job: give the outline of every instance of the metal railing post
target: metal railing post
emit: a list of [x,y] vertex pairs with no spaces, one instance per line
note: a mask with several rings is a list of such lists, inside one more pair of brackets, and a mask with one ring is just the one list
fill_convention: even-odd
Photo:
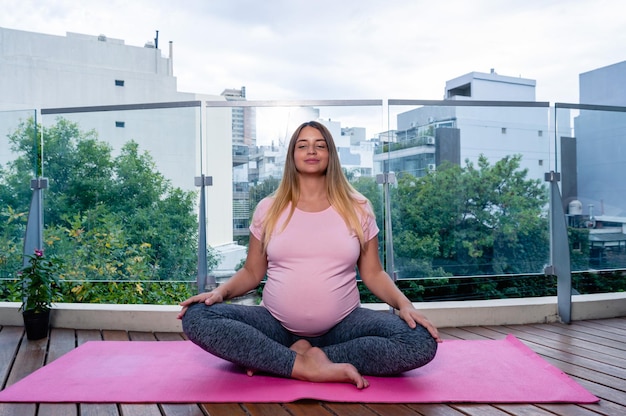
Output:
[[566,221],[561,197],[558,185],[560,178],[560,174],[552,171],[545,174],[545,180],[550,183],[550,257],[551,265],[547,266],[545,270],[545,275],[553,275],[557,276],[557,301],[558,315],[563,323],[570,323],[571,319],[571,298],[572,286],[569,245]]
[[198,248],[197,287],[198,293],[202,293],[207,289],[212,289],[216,287],[216,281],[214,276],[208,276],[207,246],[206,223],[206,195],[205,190],[206,186],[212,186],[212,176],[206,176],[203,174],[199,177],[195,177],[195,186],[200,187],[199,214],[199,225]]

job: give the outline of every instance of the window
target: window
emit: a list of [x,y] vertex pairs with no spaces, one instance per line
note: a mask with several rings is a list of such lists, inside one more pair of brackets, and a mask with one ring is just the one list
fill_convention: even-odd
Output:
[[116,79],[115,82],[115,86],[123,87],[124,85],[124,80],[120,80]]
[[125,126],[125,122],[123,121],[116,121],[115,123],[115,127],[118,128],[124,128]]
[[542,137],[543,136],[543,132],[544,131],[540,130],[538,132],[538,137]]
[[539,159],[538,162],[538,164],[539,166],[543,166],[543,160]]
[[471,97],[471,83],[467,83],[469,84],[462,85],[455,88],[450,89],[447,93],[447,97],[450,98],[456,96],[462,96]]
[[501,134],[505,134],[507,133],[507,129],[506,127],[502,127],[501,130]]

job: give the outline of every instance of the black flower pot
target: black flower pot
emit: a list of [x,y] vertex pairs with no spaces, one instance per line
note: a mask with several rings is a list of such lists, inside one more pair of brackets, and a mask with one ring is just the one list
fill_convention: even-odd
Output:
[[48,332],[50,319],[50,310],[42,312],[35,312],[32,310],[27,310],[22,313],[27,336],[28,340],[36,340],[44,338],[48,336]]

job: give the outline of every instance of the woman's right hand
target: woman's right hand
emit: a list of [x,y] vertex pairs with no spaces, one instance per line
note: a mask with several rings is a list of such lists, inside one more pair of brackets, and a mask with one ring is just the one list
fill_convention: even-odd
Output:
[[195,303],[203,303],[207,305],[210,305],[223,302],[223,297],[219,290],[215,289],[210,292],[205,292],[191,297],[180,303],[180,306],[182,306],[182,309],[177,316],[177,319],[182,319],[187,310],[189,306]]

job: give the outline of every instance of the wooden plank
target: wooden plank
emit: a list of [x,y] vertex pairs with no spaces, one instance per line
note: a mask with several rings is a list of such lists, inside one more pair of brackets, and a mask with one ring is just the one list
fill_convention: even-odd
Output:
[[626,330],[622,334],[608,333],[602,328],[597,325],[586,325],[582,322],[574,322],[567,327],[580,333],[584,333],[605,340],[613,340],[616,342],[626,343]]
[[71,416],[79,414],[78,404],[72,403],[41,403],[39,406],[39,410],[36,416]]
[[0,403],[0,416],[35,416],[37,408],[36,404],[32,403]]
[[291,403],[285,403],[284,407],[291,415],[296,416],[317,416],[334,415],[329,410],[323,407],[321,402],[314,400],[301,400]]
[[508,331],[498,331],[494,329],[480,326],[474,326],[472,327],[462,327],[463,330],[481,335],[489,339],[504,339],[508,333]]
[[608,334],[595,328],[589,328],[590,330],[581,331],[577,329],[582,327],[558,324],[554,325],[542,325],[532,325],[533,328],[539,329],[564,336],[567,336],[608,347],[624,351],[626,340],[626,336],[620,337],[614,334]]
[[[542,357],[549,363],[560,369],[562,371],[569,375],[595,382],[607,386],[617,389],[622,389],[626,388],[626,380],[607,374],[598,372],[594,370],[583,367],[568,361],[557,360],[547,356]],[[591,359],[590,362],[594,363]]]
[[[22,379],[42,366],[43,364],[47,348],[47,338],[33,341],[27,340],[24,334],[13,365],[7,379],[6,386],[9,386]],[[5,403],[0,408],[0,415],[13,416],[19,415],[23,416],[35,415],[37,410],[37,405],[33,403]]]
[[359,403],[326,403],[325,406],[326,408],[340,416],[374,416],[377,414],[372,410]]
[[510,414],[494,407],[490,405],[484,404],[453,404],[452,407],[466,415],[473,416],[501,416],[510,415]]
[[102,333],[102,339],[106,341],[129,341],[129,335],[126,331],[116,330],[103,330]]
[[623,335],[626,330],[626,325],[623,318],[616,318],[616,319],[596,320],[579,321],[581,325],[585,325],[599,328],[606,332],[615,334],[619,335]]
[[[538,410],[543,407],[540,405],[535,406],[531,405],[511,405],[514,406],[495,405],[495,407],[515,415],[530,414],[571,414],[573,415],[578,414],[583,415],[594,414],[594,412],[573,404],[562,404],[553,405],[549,408],[544,407],[542,411]],[[464,327],[455,329],[455,334],[463,338],[463,330],[490,339],[502,339],[506,330],[502,332],[498,332],[491,329],[480,327]],[[544,359],[567,373],[582,374],[586,372],[586,376],[597,377],[599,373],[573,365],[569,362],[560,361],[544,356]],[[534,344],[529,346],[536,352],[543,355],[551,355],[560,354],[556,350]],[[544,325],[540,327],[551,328],[553,325]],[[554,324],[555,327],[561,324]],[[618,379],[612,380],[616,382]]]
[[445,404],[407,404],[408,407],[414,410],[419,414],[425,416],[463,416],[463,413]]
[[76,330],[76,340],[77,346],[80,346],[87,342],[92,341],[102,341],[103,339],[101,332],[98,330]]
[[7,386],[11,385],[25,377],[41,367],[43,365],[47,349],[48,338],[37,340],[27,340],[25,335],[24,335],[19,349],[18,349],[14,364],[7,380]]
[[[124,416],[162,416],[159,406],[155,404],[119,404],[120,413]],[[102,334],[105,341],[130,341],[131,337],[130,333],[124,331],[114,330],[103,330]]]
[[[468,331],[462,328],[445,328],[440,331],[451,337],[454,337],[454,339],[471,340],[482,340],[487,338],[475,332]],[[503,338],[505,337],[500,337]]]
[[244,403],[243,406],[246,410],[250,416],[290,416],[288,411],[284,408],[278,403]]
[[4,388],[8,379],[14,360],[14,358],[18,351],[21,339],[24,333],[24,328],[20,327],[4,326],[0,331],[0,388]]
[[576,337],[574,333],[555,333],[540,327],[532,326],[520,326],[515,329],[540,337],[545,340],[550,340],[560,344],[578,348],[582,355],[587,353],[581,350],[588,350],[594,354],[609,356],[614,364],[626,368],[626,354],[624,354],[624,350],[604,345],[594,341],[588,341],[584,339]]
[[[80,416],[119,416],[119,410],[117,405],[112,403],[81,403],[79,406]],[[103,334],[98,330],[75,330],[77,346],[80,346],[87,342],[94,341],[103,341]]]
[[386,404],[368,403],[364,405],[364,406],[378,415],[408,416],[418,416],[419,414],[416,410],[409,407],[403,404]]
[[[0,331],[0,369],[2,384],[2,388],[6,388],[10,375],[11,371],[14,365],[14,361],[19,349],[21,340],[24,333],[24,328],[20,327],[4,326]],[[36,405],[28,404],[2,403],[0,406],[0,416],[6,416],[25,415],[23,416],[35,415],[36,409]],[[16,381],[14,379],[11,384]]]
[[198,404],[162,404],[161,408],[165,416],[204,416],[204,413],[201,408]]
[[573,376],[571,377],[590,392],[604,401],[615,403],[615,404],[620,406],[621,410],[618,412],[612,414],[619,415],[626,415],[626,392],[614,389],[610,387],[599,384],[592,381],[581,379]]
[[132,331],[128,333],[128,335],[131,341],[157,341],[157,340],[153,333],[149,332],[140,332]]
[[505,412],[508,414],[520,416],[554,416],[554,414],[546,410],[540,408],[533,405],[521,404],[495,404],[494,407]]
[[120,416],[117,404],[107,403],[81,403],[79,406],[80,412],[80,416]]
[[[618,318],[610,320],[577,321],[572,324],[520,325],[505,327],[479,327],[445,328],[441,331],[447,339],[502,339],[508,332],[514,335],[549,362],[569,374],[580,384],[602,399],[598,404],[581,405],[569,404],[539,404],[535,405],[515,404],[390,404],[322,403],[314,401],[302,401],[284,404],[270,403],[246,403],[204,404],[120,405],[80,404],[78,409],[73,403],[66,408],[71,410],[62,414],[57,406],[41,405],[37,414],[37,406],[33,404],[0,404],[0,415],[36,415],[40,416],[78,414],[82,416],[156,415],[175,416],[229,415],[239,416],[266,415],[273,416],[290,415],[295,416],[324,415],[348,416],[353,415],[405,416],[420,415],[436,416],[485,415],[524,415],[565,414],[578,416],[626,414],[626,374],[619,361],[626,359],[626,346],[622,346],[621,340],[626,338],[626,319]],[[85,330],[52,330],[48,341],[21,341],[23,327],[5,327],[0,329],[0,372],[4,366],[4,377],[9,385],[22,378],[42,365],[47,352],[49,363],[73,348],[71,344],[79,345],[92,340],[172,341],[186,339],[182,333],[162,333]]]
[[248,415],[240,403],[205,403],[201,405],[209,416],[244,416]]
[[613,358],[609,358],[609,361],[601,355],[595,355],[592,351],[576,347],[562,342],[547,340],[541,337],[514,329],[510,328],[512,333],[532,349],[537,352],[547,356],[572,363],[601,372],[614,375],[620,378],[626,378],[626,370],[613,364]]
[[[46,361],[46,365],[52,362],[56,359],[67,353],[75,348],[75,330],[54,328],[50,330],[48,351]],[[70,403],[43,403],[39,405],[38,416],[74,416],[79,414],[79,405]]]
[[150,405],[146,404],[121,404],[120,409],[121,415],[126,416],[163,416],[158,405],[154,404]]
[[552,414],[560,415],[575,416],[596,416],[600,413],[597,411],[593,411],[583,407],[573,404],[539,404],[536,406],[548,411]]
[[186,340],[186,339],[183,334],[179,333],[165,332],[155,332],[154,335],[158,341],[181,341]]
[[626,409],[623,405],[604,400],[602,400],[598,403],[592,404],[582,404],[579,406],[590,410],[602,415],[611,416],[622,415],[626,414]]
[[[204,414],[199,404],[161,404],[161,408],[166,416],[203,416]],[[164,341],[169,340],[181,341],[184,339],[177,333],[160,333],[132,332],[129,334],[132,341]]]

